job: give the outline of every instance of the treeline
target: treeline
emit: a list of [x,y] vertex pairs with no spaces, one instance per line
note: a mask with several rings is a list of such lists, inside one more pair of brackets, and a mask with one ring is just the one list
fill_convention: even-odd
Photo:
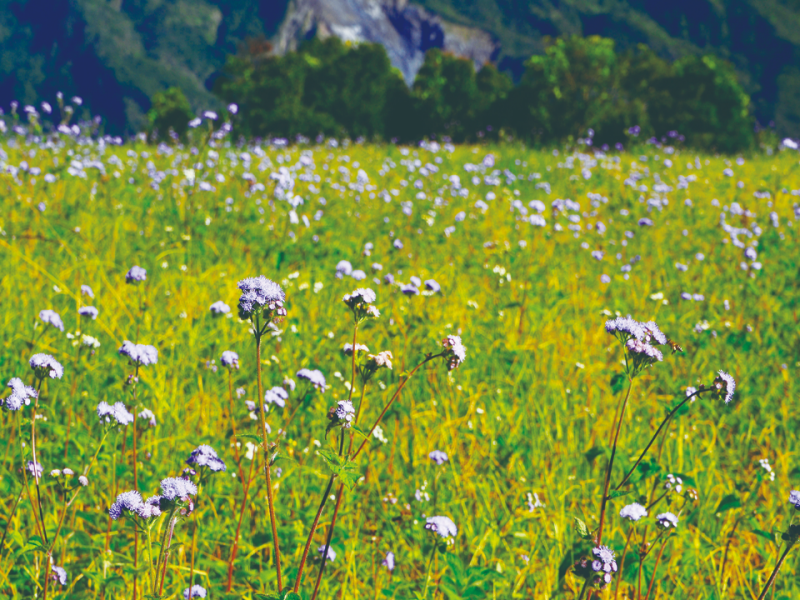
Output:
[[[228,59],[212,90],[225,103],[234,103],[240,108],[233,121],[234,133],[250,138],[261,137],[331,136],[412,142],[426,137],[449,138],[456,142],[515,136],[534,144],[558,143],[572,139],[600,145],[625,143],[634,134],[640,139],[677,137],[694,147],[725,152],[741,151],[754,143],[754,127],[749,98],[737,81],[733,68],[718,58],[691,56],[669,63],[644,46],[618,53],[611,39],[574,37],[552,40],[544,55],[531,57],[518,84],[489,63],[476,72],[472,62],[435,49],[429,50],[411,88],[407,86],[398,70],[392,68],[383,46],[375,44],[348,45],[335,38],[307,41],[298,51],[277,57],[263,50],[242,52]],[[182,95],[174,90],[157,98],[150,116],[154,129],[184,134],[193,115]]]

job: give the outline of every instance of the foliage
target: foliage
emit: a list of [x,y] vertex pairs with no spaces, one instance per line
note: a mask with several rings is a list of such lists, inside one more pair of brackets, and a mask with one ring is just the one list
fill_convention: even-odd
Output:
[[152,106],[148,114],[151,136],[154,132],[160,140],[165,140],[170,138],[169,134],[171,130],[180,139],[185,141],[189,126],[189,121],[194,118],[194,114],[188,101],[180,88],[174,87],[158,93],[153,97]]

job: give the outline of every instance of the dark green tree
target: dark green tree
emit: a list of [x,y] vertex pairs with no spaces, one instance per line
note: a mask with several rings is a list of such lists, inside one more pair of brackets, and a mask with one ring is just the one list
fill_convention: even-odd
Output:
[[147,115],[149,124],[150,134],[157,133],[159,139],[164,140],[169,139],[169,131],[172,130],[180,139],[185,140],[188,129],[188,122],[195,117],[189,102],[181,89],[177,87],[172,87],[166,90],[157,93],[153,96],[151,108]]

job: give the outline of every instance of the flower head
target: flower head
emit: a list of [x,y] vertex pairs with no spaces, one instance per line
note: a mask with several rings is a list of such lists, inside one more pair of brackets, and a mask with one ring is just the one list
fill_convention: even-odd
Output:
[[668,512],[657,515],[656,519],[658,524],[666,529],[672,528],[676,528],[678,524],[678,517],[671,512]]
[[351,293],[344,296],[343,301],[353,312],[354,316],[357,321],[361,321],[368,317],[375,318],[380,315],[378,309],[372,305],[377,299],[375,292],[369,288],[358,288]]
[[133,266],[127,273],[125,279],[128,284],[136,284],[145,281],[147,277],[147,273],[145,269],[138,266]]
[[191,452],[190,456],[185,462],[190,465],[206,466],[213,472],[226,471],[226,464],[218,456],[211,446],[205,445],[201,445]]
[[137,514],[139,509],[143,503],[141,495],[138,491],[127,491],[118,495],[116,500],[109,509],[109,515],[113,520],[117,520],[121,517],[132,513]]
[[92,299],[96,298],[95,297],[94,293],[91,287],[87,285],[83,285],[82,284],[80,290],[82,295],[85,295]]
[[42,477],[44,471],[42,466],[40,463],[32,461],[27,461],[26,465],[27,471],[36,478]]
[[351,401],[345,400],[343,401],[338,401],[337,406],[332,408],[329,412],[329,418],[331,421],[329,428],[335,426],[341,426],[344,428],[349,428],[355,415],[355,409]]
[[183,592],[183,596],[185,600],[189,600],[192,598],[204,598],[207,596],[207,592],[205,588],[199,585],[193,585],[189,588],[186,588]]
[[149,409],[144,409],[138,414],[138,418],[149,425],[151,427],[155,427],[157,424],[156,415]]
[[456,526],[450,518],[445,516],[433,516],[426,519],[425,529],[432,531],[438,534],[445,539],[456,536],[458,531]]
[[45,323],[51,325],[57,329],[63,332],[64,330],[64,326],[59,314],[52,310],[46,309],[39,312],[39,318]]
[[101,344],[97,338],[86,334],[82,334],[80,343],[82,347],[93,349],[99,348]]
[[[343,353],[348,356],[352,356],[353,352],[353,346],[350,342],[343,345]],[[365,345],[356,343],[356,352],[362,352],[366,353],[369,352],[369,348]]]
[[239,357],[237,353],[232,351],[223,351],[220,361],[223,366],[232,369],[239,369]]
[[449,457],[445,452],[438,450],[434,450],[429,453],[429,457],[431,461],[438,465],[441,465],[449,461]]
[[[327,558],[327,560],[331,562],[335,561],[336,555],[335,551],[332,548],[328,547]],[[325,545],[323,545],[318,548],[319,555],[321,556],[324,554],[325,550]]]
[[160,508],[161,496],[156,495],[149,498],[142,503],[137,510],[137,515],[144,519],[161,516],[162,512]]
[[642,324],[629,317],[620,317],[606,321],[605,328],[607,332],[618,337],[626,342],[629,338],[634,338],[642,342],[647,335]]
[[63,375],[63,366],[50,355],[39,353],[41,354],[34,354],[30,360],[30,365],[34,371],[37,377],[42,379],[48,376],[53,379],[60,379]]
[[68,576],[66,571],[63,567],[52,565],[51,572],[51,576],[54,582],[55,582],[62,586],[67,585],[68,580]]
[[324,376],[321,371],[314,369],[314,370],[303,368],[298,371],[296,375],[298,379],[306,380],[317,389],[323,393],[325,392],[326,386],[326,381]]
[[217,301],[210,306],[210,310],[213,315],[218,316],[229,313],[230,312],[230,308],[227,304],[222,301]]
[[439,283],[432,279],[424,281],[425,288],[433,293],[437,293],[441,291],[441,287]]
[[800,510],[800,491],[791,491],[789,498],[789,502],[794,505],[797,510]]
[[187,501],[190,496],[196,495],[197,489],[195,483],[187,479],[170,477],[162,480],[160,484],[162,493],[162,498],[170,503],[178,500]]
[[643,517],[647,516],[648,513],[645,507],[640,504],[636,503],[632,503],[624,507],[620,511],[620,517],[628,519],[633,522],[635,522],[639,520]]
[[132,363],[144,366],[155,364],[158,362],[158,351],[154,346],[142,344],[135,344],[127,340],[125,340],[119,350],[120,355],[128,357]]
[[78,314],[83,317],[87,317],[93,319],[91,320],[96,320],[97,316],[98,316],[99,312],[95,307],[91,306],[85,306],[78,309]]
[[395,569],[395,554],[391,551],[387,552],[385,557],[381,564],[387,568],[391,572]]
[[238,282],[238,287],[242,293],[239,300],[238,307],[239,317],[244,320],[252,319],[265,312],[265,319],[270,322],[275,318],[286,316],[286,310],[282,307],[285,300],[285,294],[280,285],[262,276],[247,278]]
[[279,386],[276,386],[265,392],[265,404],[275,404],[281,408],[285,408],[285,403],[289,396],[288,392],[283,388]]
[[39,393],[32,387],[25,385],[21,379],[15,377],[10,380],[7,385],[12,390],[11,395],[5,398],[5,406],[8,410],[15,411],[20,409],[24,405],[30,405],[31,399],[35,399]]
[[442,344],[446,351],[444,356],[448,361],[448,369],[452,371],[459,367],[464,362],[466,355],[466,350],[462,343],[460,335],[449,335],[443,340]]
[[724,396],[724,400],[726,404],[732,400],[736,385],[734,378],[729,374],[721,370],[720,370],[713,383],[714,387],[717,389],[720,396]]
[[112,406],[102,400],[97,407],[97,414],[101,421],[106,424],[115,424],[123,426],[133,423],[133,415],[130,413],[122,402],[117,402]]

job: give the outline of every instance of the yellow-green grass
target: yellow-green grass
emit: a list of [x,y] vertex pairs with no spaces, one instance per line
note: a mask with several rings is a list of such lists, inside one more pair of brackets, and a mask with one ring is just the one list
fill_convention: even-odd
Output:
[[[150,145],[42,147],[4,144],[10,166],[25,160],[42,173],[0,174],[2,384],[12,377],[33,380],[27,362],[32,352],[51,352],[65,367],[64,379],[45,383],[36,440],[43,469],[84,469],[103,433],[94,409],[100,401],[131,403],[124,382],[131,369],[116,351],[126,338],[158,347],[159,363],[141,369],[138,410],[150,408],[159,422],[139,438],[139,484],[145,497],[158,491],[159,479],[179,474],[190,451],[201,443],[212,445],[228,465],[227,473],[213,476],[190,520],[178,525],[164,593],[176,598],[189,583],[193,520],[198,524],[195,578],[215,598],[226,597],[227,564],[241,500],[228,404],[227,372],[207,367],[226,349],[242,357],[232,383],[247,388],[233,412],[238,432],[257,432],[243,399],[256,400],[255,346],[247,325],[236,318],[237,280],[263,273],[286,289],[288,314],[279,337],[264,341],[264,387],[275,386],[304,366],[324,371],[329,390],[298,411],[281,444],[288,454],[275,493],[284,575],[291,581],[328,475],[315,450],[336,441],[325,433],[328,409],[349,394],[350,362],[340,348],[352,338],[352,319],[340,298],[358,286],[373,287],[382,317],[361,327],[358,342],[395,355],[393,372],[381,371],[367,391],[361,422],[370,425],[408,368],[439,348],[444,335],[461,333],[468,360],[451,374],[439,360],[413,378],[382,425],[388,443],[373,441],[357,462],[365,478],[344,499],[332,543],[338,559],[327,567],[319,598],[408,598],[421,591],[432,541],[423,515],[450,515],[460,530],[450,554],[498,573],[485,587],[487,598],[576,598],[582,583],[571,574],[559,581],[559,569],[576,543],[574,516],[596,528],[615,411],[621,396],[610,380],[623,371],[621,346],[602,327],[616,313],[656,322],[685,352],[670,355],[634,381],[612,482],[619,481],[677,398],[691,385],[710,384],[718,368],[732,373],[739,387],[731,405],[705,395],[672,423],[652,453],[663,472],[634,490],[645,494],[668,473],[679,473],[700,498],[688,502],[662,556],[651,598],[756,598],[771,571],[780,546],[767,538],[790,525],[789,491],[800,486],[796,457],[800,250],[790,190],[800,187],[797,153],[747,156],[743,165],[717,157],[679,151],[669,157],[657,147],[598,163],[585,180],[579,158],[564,168],[567,155],[516,147],[457,147],[453,152],[366,145],[264,149],[272,165],[261,172],[259,156],[233,167],[225,155],[244,148],[217,148],[221,158],[194,172],[216,191],[185,185],[185,171],[200,159],[182,149],[167,157]],[[132,487],[130,426],[115,440],[111,435],[67,519],[53,558],[69,572],[69,585],[57,593],[76,598],[131,598],[133,535],[131,525],[106,517],[116,493]],[[235,569],[232,598],[250,598],[275,586],[264,479],[256,477]],[[41,596],[43,555],[29,541],[35,533],[31,502],[24,493],[0,556],[0,589],[11,598]],[[2,412],[3,483],[0,492],[4,525],[23,486],[16,413]],[[320,182],[296,181],[299,223],[291,223],[288,202],[275,199],[269,174],[297,162],[301,152],[311,153]],[[734,201],[756,215],[726,217],[736,227],[761,226],[758,249],[759,271],[742,271],[743,250],[725,242],[719,212]],[[36,322],[40,309],[60,312],[67,330],[96,336],[102,345],[91,357],[60,331]],[[464,163],[479,164],[491,150],[498,169],[515,172],[517,181],[473,185]],[[370,283],[388,272],[405,284],[411,275],[440,282],[441,294],[405,297],[396,286]],[[616,515],[636,494],[612,500],[604,541],[621,553],[629,526]],[[301,593],[310,599],[333,502],[322,515]],[[556,197],[579,201],[583,215],[578,239],[550,207]],[[47,474],[42,499],[49,533],[55,529],[62,499]],[[444,598],[451,570],[444,556],[436,557],[428,597]],[[776,583],[775,599],[800,594],[792,554]],[[511,201],[546,203],[544,229],[521,220]],[[650,212],[638,197],[653,198],[654,172],[670,187],[668,205]],[[105,174],[84,164],[85,178],[67,174],[69,161],[85,153],[104,162]],[[365,171],[375,190],[351,190],[338,167]],[[344,258],[369,275],[365,282],[335,277],[336,263]],[[649,169],[644,194],[624,183],[634,162]],[[632,597],[637,574],[631,550],[619,598]],[[268,414],[273,433],[283,425],[300,397],[294,393],[285,409]],[[148,269],[146,285],[125,285],[125,272],[135,264]],[[148,161],[158,170],[177,169],[154,190],[149,186]],[[78,324],[77,307],[91,303],[101,311],[97,320]],[[400,164],[415,157],[440,169],[425,176]],[[232,306],[231,316],[214,319],[208,307],[219,299]],[[426,456],[434,448],[447,452],[451,462],[437,468]],[[379,564],[389,549],[397,555],[397,568],[392,576]],[[449,192],[452,173],[470,190],[467,199]],[[747,504],[718,512],[722,500],[732,494]],[[491,190],[497,195],[485,213],[473,206]],[[535,492],[545,505],[529,513],[526,494]],[[244,173],[251,171],[267,190],[252,191]],[[767,457],[776,471],[774,482],[756,461]],[[655,552],[645,562],[645,587],[651,579]],[[678,175],[697,175],[686,189],[678,189]],[[704,294],[705,301],[681,301],[681,292]],[[81,283],[92,286],[97,299],[79,296]],[[413,496],[426,485],[431,501],[418,503]],[[608,228],[603,236],[586,226],[599,220]],[[376,194],[385,189],[399,191],[388,203]],[[416,180],[422,180],[427,199],[416,199]],[[638,254],[626,281],[620,268]],[[608,198],[592,208],[587,192]],[[402,214],[402,201],[413,201],[412,216]],[[650,511],[680,510],[679,501]],[[652,227],[636,225],[643,216],[655,221]],[[779,214],[779,228],[770,223],[769,212]],[[624,230],[636,234],[623,248]],[[397,251],[390,231],[405,244]],[[379,173],[388,159],[397,166]],[[599,262],[590,250],[606,251]]]

